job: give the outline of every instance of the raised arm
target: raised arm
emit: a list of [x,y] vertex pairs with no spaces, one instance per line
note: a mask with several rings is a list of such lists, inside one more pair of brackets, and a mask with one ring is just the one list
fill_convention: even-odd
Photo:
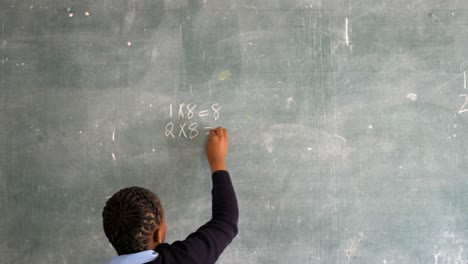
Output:
[[207,159],[211,168],[213,181],[212,200],[212,217],[217,220],[222,219],[228,220],[235,219],[235,224],[237,227],[238,213],[238,208],[237,201],[230,177],[230,176],[227,172],[226,158],[229,147],[229,138],[228,131],[225,129],[220,127],[210,131],[210,137],[207,144],[206,151]]
[[158,260],[162,263],[193,263],[208,264],[215,263],[223,251],[231,242],[238,232],[238,227],[237,227],[239,215],[237,200],[230,176],[227,171],[226,160],[229,144],[228,131],[222,127],[211,131],[206,149],[206,155],[212,171],[212,180],[213,184],[212,195],[212,219],[195,232],[191,234],[183,241],[179,241],[175,242],[171,245],[165,244],[159,246],[155,249],[161,254]]
[[229,146],[229,135],[227,130],[223,128],[219,127],[216,129],[211,130],[206,148],[206,153],[207,159],[210,165],[212,173],[220,170],[227,171],[226,158],[228,152]]

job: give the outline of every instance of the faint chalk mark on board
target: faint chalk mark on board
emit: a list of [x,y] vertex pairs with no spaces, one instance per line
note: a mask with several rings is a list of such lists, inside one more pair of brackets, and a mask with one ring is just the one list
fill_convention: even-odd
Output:
[[359,236],[349,239],[347,247],[345,250],[345,251],[347,258],[347,263],[349,264],[352,258],[356,256],[358,248],[363,237],[363,232],[359,233]]
[[431,19],[434,24],[438,23],[439,22],[439,18],[435,13],[434,15],[431,11],[428,15],[430,19]]
[[137,1],[135,0],[130,0],[132,1],[128,1],[127,8],[127,12],[124,18],[123,32],[126,33],[130,32],[133,25],[135,21],[136,15],[136,9]]
[[158,49],[156,45],[153,49],[152,54],[152,60],[155,61],[156,61],[160,54]]
[[347,142],[347,140],[343,137],[339,135],[332,135],[332,136],[340,139],[344,142]]
[[225,70],[221,71],[218,75],[218,79],[221,81],[230,80],[230,79],[232,75],[232,73],[228,70]]
[[418,95],[414,93],[408,93],[406,97],[407,98],[414,102],[415,101],[418,99]]
[[348,18],[346,18],[345,21],[345,40],[346,46],[350,47],[348,46],[350,46],[349,42],[349,38],[348,23],[349,25],[348,20]]
[[[464,248],[460,244],[459,240],[455,238],[455,234],[452,232],[444,232],[444,240],[443,245],[435,245],[434,248],[437,252],[434,256],[434,264],[452,263],[456,264],[460,263],[468,263],[468,259],[464,255]],[[453,245],[453,248],[450,246],[449,245]]]
[[286,104],[287,109],[290,109],[291,105],[294,101],[294,98],[292,97],[288,97],[287,100],[287,106]]
[[[462,72],[446,82],[438,87],[437,86],[437,90],[439,90],[445,87],[461,76],[466,76],[466,72]],[[466,84],[466,77],[465,79],[465,86]],[[466,86],[465,87],[466,89]]]
[[467,89],[467,82],[466,71],[463,72],[464,78],[464,89]]

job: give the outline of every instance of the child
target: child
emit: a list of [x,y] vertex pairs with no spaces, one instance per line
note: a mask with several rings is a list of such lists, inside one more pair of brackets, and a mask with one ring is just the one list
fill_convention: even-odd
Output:
[[212,219],[182,241],[178,241],[171,244],[164,243],[166,232],[166,224],[164,212],[158,197],[150,191],[139,187],[132,187],[123,189],[113,195],[107,202],[102,213],[104,230],[107,237],[119,255],[111,260],[111,264],[175,263],[181,264],[190,263],[210,264],[215,262],[223,251],[238,233],[238,208],[236,196],[228,173],[225,159],[229,146],[228,131],[220,127],[210,131],[209,138],[206,148],[206,155],[211,168],[213,185],[212,194]]

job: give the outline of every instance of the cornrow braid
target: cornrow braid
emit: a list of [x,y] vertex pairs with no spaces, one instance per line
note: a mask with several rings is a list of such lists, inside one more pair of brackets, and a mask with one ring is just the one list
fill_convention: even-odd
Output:
[[155,194],[148,190],[140,187],[130,187],[121,190],[116,193],[107,201],[102,213],[104,230],[107,237],[119,255],[130,254],[146,250],[148,246],[150,236],[156,229],[160,228],[162,217],[162,207],[159,199]]

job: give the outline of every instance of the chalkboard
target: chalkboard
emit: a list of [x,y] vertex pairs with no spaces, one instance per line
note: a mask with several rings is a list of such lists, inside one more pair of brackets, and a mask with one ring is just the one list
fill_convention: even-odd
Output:
[[419,1],[387,0],[258,0],[246,1],[206,0],[188,1],[178,0],[30,1],[0,0],[0,230],[2,263],[105,263],[116,254],[102,231],[101,211],[106,199],[120,188],[136,185],[154,190],[161,198],[167,212],[168,242],[182,239],[210,218],[211,182],[208,165],[203,155],[207,129],[221,125],[230,129],[231,145],[228,165],[236,188],[240,207],[239,235],[221,257],[218,263],[445,263],[468,263],[468,94],[466,74],[468,69],[468,2],[437,0]]

